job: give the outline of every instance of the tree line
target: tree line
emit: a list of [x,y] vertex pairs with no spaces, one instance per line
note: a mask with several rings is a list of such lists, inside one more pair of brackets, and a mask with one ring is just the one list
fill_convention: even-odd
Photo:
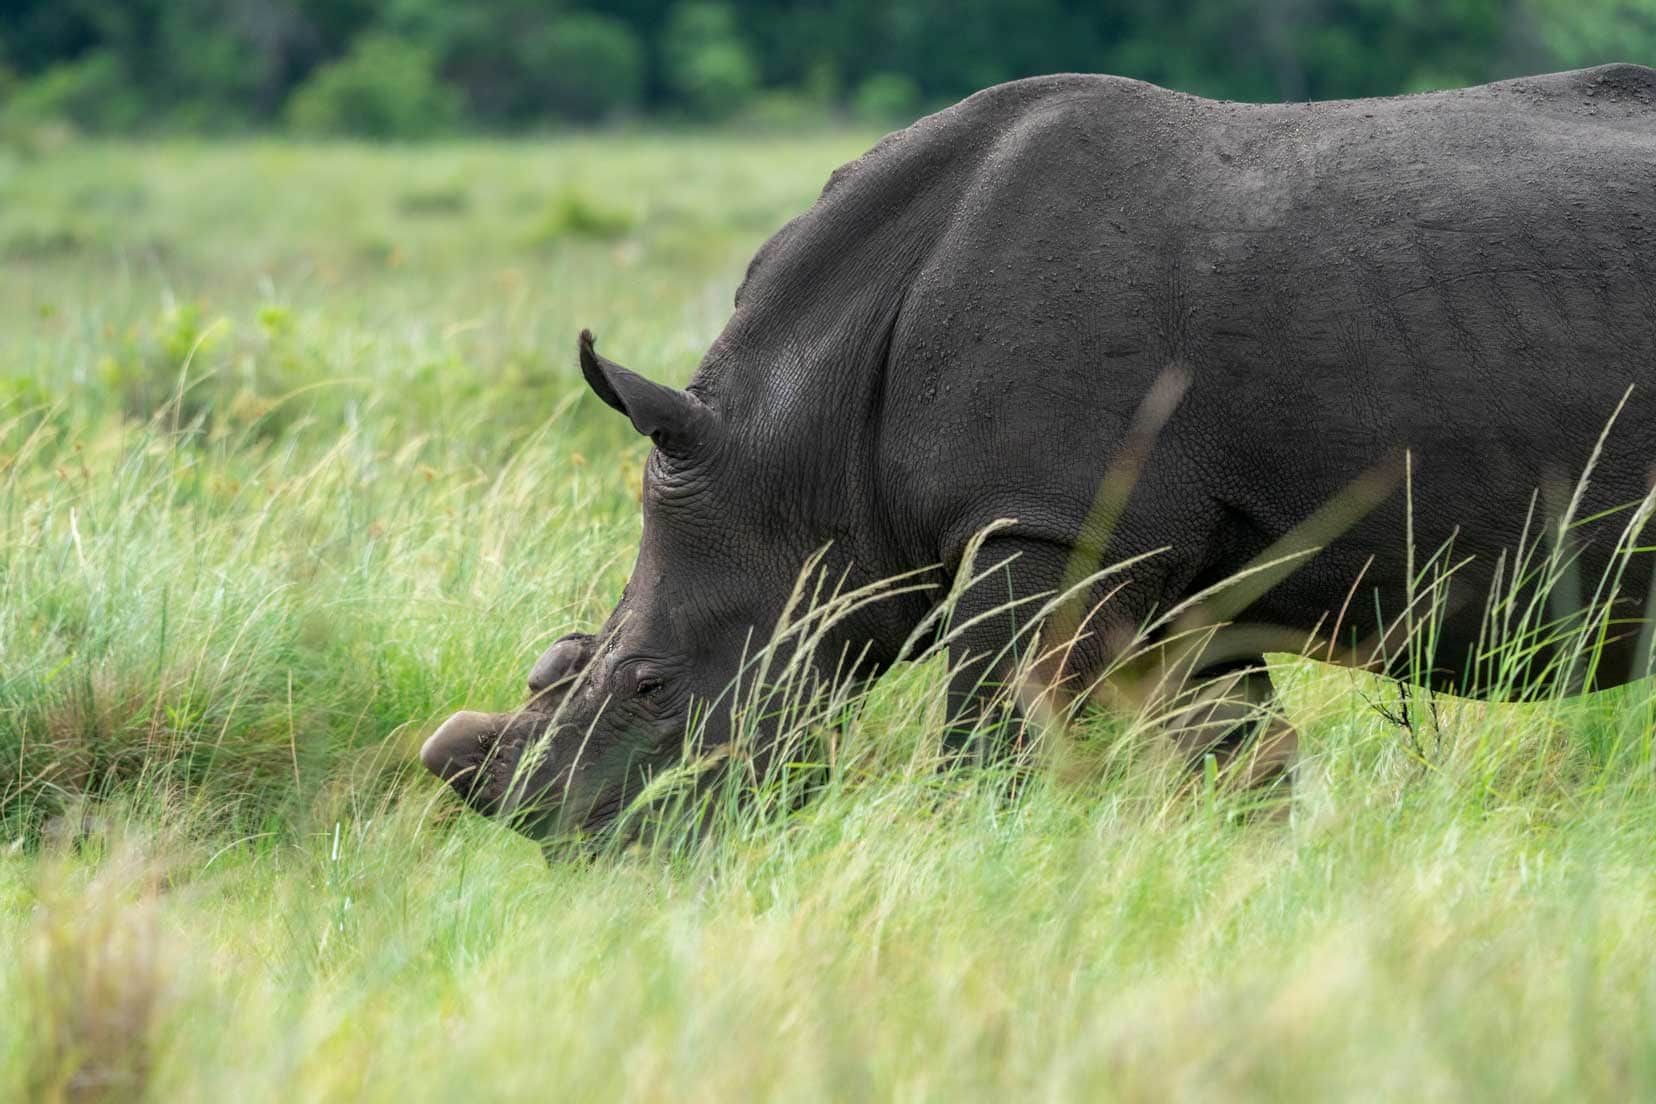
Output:
[[308,133],[410,138],[468,129],[507,131],[651,116],[782,125],[836,114],[894,123],[999,81],[1059,70],[1114,72],[1210,96],[1260,101],[1390,94],[1614,60],[1656,61],[1656,0],[861,0],[157,0],[0,0],[0,119],[60,121],[91,133],[224,132],[279,126]]

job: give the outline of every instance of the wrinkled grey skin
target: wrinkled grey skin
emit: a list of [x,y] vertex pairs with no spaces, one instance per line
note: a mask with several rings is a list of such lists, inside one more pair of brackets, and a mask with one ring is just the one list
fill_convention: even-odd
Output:
[[[656,443],[645,468],[643,537],[634,573],[612,617],[597,633],[558,641],[531,672],[529,705],[511,714],[458,713],[427,744],[422,758],[487,813],[534,808],[518,826],[533,834],[605,826],[649,771],[680,757],[690,703],[719,700],[751,635],[766,637],[807,555],[831,542],[827,570],[856,584],[935,564],[946,586],[974,532],[1002,517],[1017,520],[985,545],[980,563],[1017,557],[997,578],[966,593],[956,620],[1059,585],[1067,558],[1151,388],[1173,366],[1188,386],[1150,445],[1104,554],[1111,562],[1155,550],[1098,612],[1061,674],[1084,684],[1145,619],[1243,567],[1358,478],[1410,450],[1415,546],[1421,556],[1451,540],[1458,561],[1433,659],[1432,682],[1476,691],[1476,643],[1497,558],[1517,548],[1536,488],[1577,479],[1623,392],[1636,383],[1586,494],[1580,517],[1642,499],[1656,458],[1656,72],[1613,66],[1404,98],[1268,106],[1214,102],[1123,79],[1066,74],[996,86],[890,137],[832,177],[818,202],[758,251],[728,322],[684,392],[657,386],[605,360],[583,339],[582,369],[595,391]],[[1399,486],[1236,618],[1308,636],[1316,629],[1372,639],[1403,610],[1408,564],[1404,492]],[[834,633],[818,662],[867,649],[861,675],[877,676],[943,591],[881,602]],[[1020,625],[1001,613],[950,645],[958,716],[969,721],[997,672],[986,663]],[[1626,514],[1578,530],[1580,576],[1596,582]],[[1604,651],[1597,686],[1643,673],[1633,628]],[[525,743],[551,728],[555,737],[514,794],[505,787]],[[1636,557],[1624,580],[1630,617],[1642,616],[1649,557]],[[728,737],[729,719],[714,707],[700,740],[709,747]],[[1259,651],[1214,662],[1203,678],[1259,663]],[[1253,673],[1247,694],[1269,696],[1267,676]]]

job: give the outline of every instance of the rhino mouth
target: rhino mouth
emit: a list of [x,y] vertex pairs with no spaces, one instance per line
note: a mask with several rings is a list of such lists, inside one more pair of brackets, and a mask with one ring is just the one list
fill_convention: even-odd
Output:
[[627,786],[603,783],[604,772],[588,770],[594,765],[569,754],[580,741],[581,729],[569,725],[559,712],[568,688],[562,693],[546,692],[536,696],[528,706],[511,713],[457,712],[444,721],[424,743],[419,753],[422,764],[445,783],[474,811],[542,843],[577,837],[590,839],[604,833],[623,810]]
[[501,714],[460,711],[451,716],[427,739],[419,752],[422,764],[452,788],[473,809],[486,817],[509,815],[524,807],[532,786],[534,770],[521,769],[525,749],[543,744],[553,721],[552,715],[536,711]]

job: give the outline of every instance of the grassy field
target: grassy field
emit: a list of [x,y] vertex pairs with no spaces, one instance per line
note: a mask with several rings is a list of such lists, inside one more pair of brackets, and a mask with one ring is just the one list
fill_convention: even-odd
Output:
[[581,386],[572,353],[582,325],[631,366],[682,381],[721,325],[749,253],[872,135],[783,142],[632,137],[399,150],[341,146],[71,146],[0,153],[0,940],[0,1099],[1313,1099],[1629,1099],[1656,1094],[1656,769],[1648,688],[1520,706],[1448,704],[1407,731],[1381,714],[1396,692],[1371,678],[1286,659],[1276,668],[1306,753],[1288,817],[1247,817],[1232,796],[1186,785],[1111,748],[1108,720],[1062,744],[1014,797],[999,774],[933,770],[942,691],[935,663],[897,672],[849,720],[821,794],[802,810],[734,812],[712,843],[548,864],[533,845],[466,814],[413,760],[421,739],[453,708],[514,706],[529,664],[555,635],[599,622],[621,589],[636,542],[641,441]]

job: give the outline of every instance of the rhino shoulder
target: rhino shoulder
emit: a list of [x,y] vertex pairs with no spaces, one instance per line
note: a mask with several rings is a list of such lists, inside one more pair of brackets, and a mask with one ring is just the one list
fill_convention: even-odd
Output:
[[949,191],[967,186],[987,156],[1025,131],[1068,125],[1076,119],[1125,110],[1134,105],[1199,99],[1133,79],[1099,74],[1062,73],[1028,78],[992,86],[886,136],[857,158],[834,169],[812,207],[787,223],[755,253],[736,292],[735,305],[740,307],[753,286],[788,250],[822,245],[815,228],[834,221],[835,208],[894,211],[923,191]]
[[1510,102],[1514,100],[1526,101],[1535,108],[1557,114],[1615,119],[1649,117],[1656,109],[1656,69],[1635,63],[1611,63],[1583,69],[1516,78],[1465,90],[1462,95],[1479,95]]

